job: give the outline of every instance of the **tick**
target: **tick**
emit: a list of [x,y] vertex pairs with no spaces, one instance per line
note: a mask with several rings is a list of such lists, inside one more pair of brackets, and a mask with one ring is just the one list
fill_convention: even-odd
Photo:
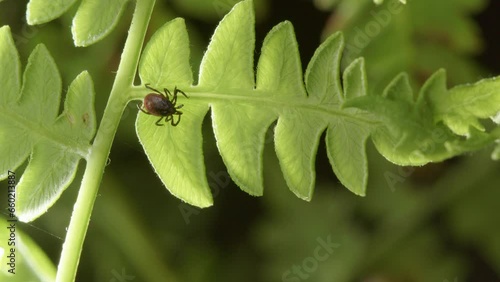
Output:
[[[164,88],[164,93],[162,93],[156,89],[152,88],[149,84],[145,84],[146,88],[147,88],[157,93],[150,93],[145,96],[143,103],[137,105],[138,109],[146,114],[161,117],[154,123],[158,126],[164,126],[160,123],[165,117],[165,122],[170,122],[172,126],[176,126],[180,121],[182,112],[178,110],[184,106],[182,104],[178,106],[176,105],[177,101],[177,96],[179,93],[188,98],[188,97],[184,92],[174,87],[173,95],[167,88]],[[177,120],[174,122],[174,116],[177,116]]]

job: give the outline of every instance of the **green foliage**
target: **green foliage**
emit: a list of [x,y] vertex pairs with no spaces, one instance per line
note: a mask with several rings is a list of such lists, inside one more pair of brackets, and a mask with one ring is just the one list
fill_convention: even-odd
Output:
[[187,50],[188,43],[183,22],[178,20],[167,24],[157,32],[146,48],[140,66],[141,80],[158,88],[176,86],[189,92],[190,100],[181,100],[184,105],[182,122],[176,127],[158,127],[154,125],[155,117],[139,114],[137,122],[138,135],[153,166],[168,189],[176,196],[193,205],[204,207],[213,204],[206,178],[201,149],[202,139],[200,126],[210,106],[215,135],[220,153],[232,179],[247,193],[259,196],[263,194],[263,174],[262,156],[265,134],[270,125],[279,118],[275,137],[276,149],[283,171],[291,190],[301,198],[310,200],[314,186],[314,158],[321,133],[328,127],[327,140],[329,155],[334,170],[344,184],[355,193],[363,195],[367,179],[365,144],[371,123],[367,115],[352,109],[341,110],[342,101],[366,94],[366,87],[362,60],[356,61],[344,74],[345,92],[342,91],[339,73],[342,38],[340,34],[332,37],[321,46],[309,65],[306,76],[307,97],[303,84],[301,66],[296,43],[291,23],[285,22],[275,27],[265,39],[257,69],[257,80],[255,88],[253,67],[254,19],[251,1],[244,1],[236,6],[221,22],[214,34],[200,66],[199,85],[191,86],[192,81],[188,53],[179,50]]
[[[158,127],[154,125],[156,117],[139,114],[137,121],[138,136],[155,170],[171,193],[194,206],[205,207],[213,204],[206,178],[202,150],[201,124],[209,108],[212,112],[212,124],[220,153],[231,177],[244,192],[258,196],[263,195],[262,156],[265,134],[271,124],[277,120],[275,131],[275,148],[286,181],[291,190],[300,198],[310,201],[314,188],[314,160],[320,136],[325,129],[328,157],[335,173],[344,186],[360,196],[365,194],[368,173],[365,145],[370,133],[377,148],[388,160],[401,165],[421,165],[442,160],[490,145],[499,137],[498,130],[490,134],[483,132],[478,119],[491,117],[500,111],[498,79],[485,80],[475,84],[446,90],[443,71],[428,79],[416,102],[406,74],[397,76],[380,95],[366,95],[368,87],[362,59],[354,60],[344,71],[341,84],[340,63],[344,42],[341,34],[332,35],[317,50],[307,68],[304,88],[296,41],[291,24],[287,22],[279,24],[266,36],[258,63],[255,87],[253,70],[254,18],[250,1],[242,1],[221,21],[214,34],[200,66],[199,85],[192,86],[192,75],[189,64],[188,41],[183,21],[178,20],[168,23],[154,35],[145,50],[139,70],[143,83],[150,83],[157,88],[177,86],[189,92],[190,99],[178,98],[185,104],[182,122],[176,127]],[[476,129],[468,129],[469,125],[474,125]]]
[[[211,204],[211,196],[205,176],[205,168],[203,162],[201,144],[195,141],[201,140],[201,123],[205,114],[208,110],[208,106],[191,101],[182,109],[184,113],[182,123],[173,130],[168,127],[158,127],[154,124],[157,117],[151,116],[139,115],[136,126],[139,138],[144,147],[149,159],[154,165],[155,170],[162,180],[174,195],[184,200],[193,202],[195,205],[205,207]],[[160,86],[167,87],[171,81],[177,81],[179,87],[190,85],[193,82],[189,64],[189,56],[188,39],[183,19],[177,19],[163,26],[152,38],[150,42],[146,47],[139,66],[139,73],[142,81],[145,81],[155,87]]]
[[[231,177],[242,190],[257,197],[263,194],[263,170],[262,157],[265,133],[275,121],[275,147],[282,171],[290,190],[300,198],[310,200],[313,193],[315,178],[314,160],[321,134],[326,130],[327,153],[333,170],[343,185],[358,195],[365,195],[368,175],[365,144],[370,134],[379,152],[392,162],[403,165],[419,165],[442,160],[492,144],[498,137],[498,130],[487,133],[477,119],[491,117],[500,111],[496,79],[446,90],[444,73],[440,72],[430,78],[415,101],[407,75],[398,75],[380,95],[366,95],[368,88],[363,59],[354,60],[341,75],[340,64],[344,42],[341,34],[332,35],[319,47],[308,66],[303,79],[297,43],[290,22],[283,22],[272,29],[265,38],[255,75],[253,69],[255,37],[252,1],[242,1],[220,23],[201,62],[198,84],[193,87],[193,76],[189,62],[189,40],[183,20],[177,19],[166,24],[156,33],[145,48],[139,67],[140,80],[160,89],[178,87],[188,92],[191,99],[179,98],[179,103],[184,103],[182,123],[177,127],[158,127],[154,125],[155,116],[137,115],[137,133],[156,172],[171,193],[194,206],[207,207],[213,203],[206,177],[203,159],[201,125],[206,114],[211,108],[213,127],[219,151]],[[31,150],[34,158],[20,184],[20,216],[26,220],[33,219],[54,202],[73,177],[79,157],[85,157],[95,126],[92,110],[87,109],[70,109],[73,104],[67,103],[69,122],[80,121],[93,123],[84,131],[63,129],[67,124],[55,127],[64,138],[57,139],[57,134],[51,132],[51,137],[66,146],[63,152],[51,143],[37,150],[36,141],[21,143],[22,148],[4,167],[19,166]],[[83,1],[71,26],[76,45],[90,45],[112,30],[126,1],[120,1],[104,9],[101,2]],[[25,93],[31,93],[46,81],[53,82],[46,93],[60,93],[60,80],[55,65],[41,46],[33,53],[25,75]],[[46,107],[56,109],[60,96],[53,95],[42,103],[34,99],[22,103],[29,118],[50,123],[56,116],[40,112]],[[40,23],[58,17],[71,3],[56,2],[49,14],[38,1],[31,1],[28,10],[32,22]],[[42,172],[36,161],[43,163],[56,156],[61,159],[52,166],[53,176],[37,185],[56,188],[36,189],[37,195],[29,193],[32,183]],[[72,94],[92,91],[90,78],[84,73],[76,79],[70,90],[67,101],[71,101]],[[101,21],[91,21],[89,15],[102,12]],[[77,101],[73,103],[86,108],[91,100]],[[18,69],[18,60],[10,59],[11,68]],[[50,69],[37,70],[40,64]],[[9,79],[10,85],[19,80]],[[12,93],[19,91],[14,84]]]
[[446,85],[444,71],[437,74],[432,86],[438,88],[434,91],[429,91],[422,94],[423,104],[429,105],[433,113],[435,122],[441,121],[451,129],[456,135],[470,136],[471,127],[483,132],[486,129],[479,123],[479,118],[486,119],[484,118],[492,117],[498,113],[498,106],[500,103],[500,97],[497,93],[500,86],[500,78],[495,78],[482,80],[472,85],[464,85],[456,87],[447,92]]
[[[80,5],[74,18],[72,25],[72,32],[75,46],[88,46],[102,39],[109,34],[116,25],[128,0],[108,0],[92,1],[84,0]],[[30,25],[46,23],[59,17],[69,9],[74,4],[75,0],[59,0],[55,1],[35,0],[31,0],[28,5],[27,12],[27,20]]]
[[389,0],[378,6],[374,5],[370,0],[360,1],[340,1],[325,29],[325,35],[341,30],[345,36],[347,46],[343,62],[345,66],[356,57],[360,56],[365,57],[368,77],[371,84],[370,93],[380,93],[394,77],[403,71],[409,74],[414,89],[439,68],[445,68],[449,76],[448,80],[453,85],[472,82],[485,75],[472,57],[481,51],[482,41],[477,23],[472,19],[471,15],[477,13],[486,6],[487,0],[472,0],[468,1],[450,0],[435,1],[431,0],[408,1],[406,5],[399,4],[398,0]]
[[102,0],[98,1],[83,1],[78,10],[73,20],[72,31],[75,46],[88,46],[100,40],[110,33],[115,26],[122,13],[127,0]]
[[27,22],[31,25],[40,24],[48,22],[54,19],[59,17],[69,9],[77,0],[56,0],[52,1],[40,0],[32,0],[28,3],[27,10]]
[[61,79],[53,60],[44,46],[40,45],[32,52],[25,71],[22,87],[21,86],[19,57],[8,27],[1,27],[0,32],[0,60],[4,66],[0,71],[0,82],[3,86],[1,108],[0,131],[1,155],[3,156],[0,163],[1,179],[6,179],[8,170],[16,170],[30,155],[30,161],[17,187],[17,216],[23,221],[30,221],[42,214],[55,202],[74,177],[79,159],[86,157],[90,148],[90,141],[94,134],[96,125],[93,103],[94,94],[92,82],[87,72],[81,73],[72,83],[68,91],[63,112],[58,116],[61,88]]
[[[219,152],[233,181],[250,195],[261,196],[264,189],[263,155],[266,133],[274,123],[274,146],[285,182],[297,197],[310,201],[315,185],[315,159],[321,135],[325,132],[328,158],[331,166],[341,183],[357,195],[365,195],[368,177],[368,163],[365,146],[369,136],[382,156],[395,164],[420,165],[443,160],[492,145],[500,139],[498,124],[500,108],[499,78],[484,79],[473,84],[447,88],[445,71],[437,71],[415,96],[411,82],[415,77],[435,68],[435,59],[441,56],[452,57],[449,67],[453,83],[472,79],[478,70],[463,56],[476,52],[479,44],[474,28],[463,14],[478,9],[484,1],[441,1],[438,8],[429,11],[426,0],[409,2],[408,9],[390,23],[382,44],[373,43],[366,51],[367,59],[343,55],[345,37],[340,33],[331,34],[316,51],[303,76],[297,44],[291,23],[285,21],[274,27],[266,37],[254,72],[255,43],[253,1],[245,0],[238,5],[219,23],[201,63],[198,84],[194,85],[190,62],[190,46],[184,19],[176,19],[167,23],[155,33],[144,50],[138,69],[141,81],[159,89],[180,87],[190,98],[179,97],[179,103],[184,104],[182,120],[178,127],[154,125],[157,118],[139,113],[136,122],[137,134],[154,169],[170,192],[182,200],[199,207],[211,206],[213,201],[206,177],[201,126],[209,109]],[[98,138],[90,145],[95,132],[94,95],[92,79],[84,71],[70,85],[62,114],[58,114],[62,82],[55,63],[44,45],[37,46],[29,58],[21,86],[20,60],[8,27],[0,27],[0,82],[3,87],[0,120],[0,174],[18,168],[31,156],[18,187],[17,214],[22,221],[30,221],[44,213],[58,198],[73,179],[80,159],[89,161],[75,211],[64,252],[60,267],[61,277],[74,277],[82,243],[107,155],[123,109],[130,100],[143,98],[147,89],[132,86],[142,42],[154,1],[139,1],[117,76]],[[346,237],[338,256],[331,261],[334,266],[343,262],[345,267],[329,275],[340,280],[355,279],[363,254],[372,254],[366,232],[357,228],[349,216],[356,202],[344,194],[341,203],[330,210],[333,214],[337,235]],[[83,0],[73,20],[72,30],[75,46],[88,46],[105,37],[115,27],[127,1],[93,1]],[[434,281],[461,268],[458,260],[449,260],[433,242],[440,240],[432,231],[422,230],[401,253],[408,258],[420,258],[416,261],[391,255],[403,268],[409,266],[422,279],[432,277]],[[417,194],[391,200],[399,209],[385,210],[389,227],[380,231],[382,242],[405,236],[406,228],[397,236],[387,236],[394,219],[396,226],[418,226],[418,221],[432,209],[433,197],[419,198]],[[76,1],[52,1],[30,0],[27,16],[29,24],[45,23],[62,15]],[[30,249],[28,259],[42,263],[32,268],[52,281],[54,274],[53,266],[34,244],[21,238],[21,254],[24,246]],[[422,259],[420,250],[429,245],[436,251],[424,267],[416,267]],[[413,45],[414,34],[445,42],[437,45]],[[293,228],[318,235],[329,222],[309,223],[309,228]],[[479,219],[471,217],[466,221],[456,220],[456,229],[472,230]],[[371,75],[381,73],[384,79],[375,77],[375,87],[369,87],[365,61]],[[495,244],[497,236],[486,234],[483,249]],[[280,216],[290,218],[289,202],[281,204]],[[467,204],[469,214],[479,207],[480,199]],[[370,258],[374,261],[387,245],[381,244]],[[303,216],[307,209],[297,212],[300,227],[304,227]],[[325,198],[320,211],[325,211],[332,202]],[[414,56],[415,46],[424,50],[422,57]],[[408,68],[410,76],[398,73],[401,67]],[[491,156],[500,159],[500,144]],[[386,171],[377,171],[379,183],[388,179],[380,180]],[[474,234],[464,234],[464,240],[474,240]],[[157,275],[169,276],[157,265]],[[354,35],[347,31],[347,48]],[[340,67],[343,56],[347,67],[342,73]],[[491,261],[498,261],[498,254],[490,252]],[[465,183],[467,169],[462,169],[460,174]],[[140,241],[142,234],[133,233],[134,241]],[[386,207],[364,214],[370,217]],[[451,217],[463,218],[459,209]],[[491,214],[495,206],[493,202],[487,204]],[[428,32],[442,26],[436,35]],[[137,249],[147,249],[138,243]],[[439,264],[438,271],[430,268]],[[488,117],[497,124],[487,122]]]
[[484,132],[484,127],[480,124],[478,119],[492,117],[500,111],[500,96],[499,79],[486,79],[472,85],[459,86],[447,91],[444,71],[439,71],[428,80],[419,93],[417,101],[413,101],[413,94],[406,75],[400,75],[391,82],[381,95],[372,95],[360,98],[347,102],[345,106],[353,106],[374,113],[386,126],[379,128],[372,134],[372,138],[379,152],[392,162],[401,165],[421,165],[431,162],[437,162],[467,152],[483,148],[493,143],[500,138],[500,133],[498,129],[493,130],[490,134]]

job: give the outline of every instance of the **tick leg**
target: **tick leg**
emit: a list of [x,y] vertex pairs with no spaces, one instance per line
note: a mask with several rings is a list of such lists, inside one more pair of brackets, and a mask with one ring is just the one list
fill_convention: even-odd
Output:
[[178,109],[182,108],[184,105],[182,104],[176,107],[174,108]]
[[176,86],[174,89],[174,93],[177,94],[175,93],[180,93],[187,98],[189,98],[182,90],[178,89],[177,88]]
[[171,125],[173,126],[177,126],[180,121],[180,115],[179,118],[176,123],[175,121],[174,123],[174,119],[171,120]]
[[165,96],[170,99],[170,96],[172,96],[171,92],[166,88],[164,88]]
[[182,112],[179,111],[175,113],[176,116],[177,114],[178,118],[176,122],[175,123],[173,117],[171,121],[172,126],[177,126],[177,125],[180,121],[182,113]]
[[177,98],[177,94],[180,93],[187,98],[190,98],[181,90],[179,90],[176,86],[174,89],[174,94],[175,98]]
[[161,124],[159,123],[164,117],[163,116],[159,118],[155,124],[158,126],[162,126],[165,124]]
[[177,101],[177,93],[178,91],[176,87],[175,86],[174,91],[173,97],[171,101],[173,105],[175,105]]
[[148,83],[144,85],[146,86],[145,87],[155,92],[156,92],[161,95],[163,96],[165,95],[157,90],[157,89],[150,87],[150,84]]
[[174,123],[173,116],[171,115],[167,117],[166,117],[165,121],[168,122],[170,121],[173,126],[176,126],[178,122],[176,123]]
[[187,99],[188,97],[184,92],[180,90],[176,87],[175,86],[174,91],[172,102],[175,106],[177,99],[178,92],[179,93],[180,93],[186,97]]
[[139,104],[137,104],[137,108],[144,113],[148,115],[152,115],[151,114],[147,112],[143,109],[142,110],[142,105],[144,104],[141,103]]

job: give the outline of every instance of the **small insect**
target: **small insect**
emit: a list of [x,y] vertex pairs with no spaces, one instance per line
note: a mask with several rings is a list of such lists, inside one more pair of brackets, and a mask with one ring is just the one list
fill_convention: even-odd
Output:
[[[155,124],[158,126],[164,126],[160,123],[164,117],[166,122],[170,121],[172,126],[176,126],[180,121],[182,112],[177,110],[183,107],[183,105],[176,106],[178,93],[183,94],[187,99],[188,97],[184,92],[176,88],[175,86],[173,94],[166,88],[164,88],[164,93],[161,92],[149,86],[149,84],[145,84],[146,88],[147,88],[159,94],[151,93],[147,94],[144,99],[143,103],[137,105],[138,109],[144,113],[150,115],[158,116],[160,117]],[[174,121],[174,115],[178,117],[176,121]]]

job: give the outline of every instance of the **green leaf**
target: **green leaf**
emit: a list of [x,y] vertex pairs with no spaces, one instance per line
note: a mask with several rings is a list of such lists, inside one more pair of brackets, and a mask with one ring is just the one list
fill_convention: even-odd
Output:
[[188,103],[183,109],[184,114],[181,122],[173,131],[167,126],[158,127],[154,124],[157,118],[151,116],[139,115],[136,123],[137,133],[146,153],[156,172],[169,191],[177,197],[193,205],[200,207],[207,207],[212,205],[212,198],[205,174],[205,167],[202,156],[202,144],[201,125],[204,117],[208,110],[208,106],[197,103]]
[[79,159],[86,157],[90,148],[89,143],[95,132],[95,115],[93,107],[94,94],[92,81],[87,72],[81,73],[72,83],[68,92],[63,113],[58,116],[61,88],[61,79],[54,61],[43,45],[38,45],[30,56],[24,74],[23,85],[20,90],[20,61],[8,27],[2,27],[0,31],[0,60],[6,65],[0,72],[0,83],[5,86],[5,93],[1,96],[0,133],[0,152],[3,157],[0,161],[0,179],[6,179],[8,170],[15,171],[30,154],[30,161],[17,187],[17,215],[21,221],[31,221],[45,212],[58,198],[74,177]]
[[[219,151],[231,177],[240,188],[253,196],[259,196],[263,194],[263,168],[262,157],[265,135],[269,126],[276,118],[276,114],[268,107],[257,108],[244,102],[234,101],[227,103],[219,101],[211,104],[212,110],[212,119],[214,131]],[[200,88],[209,87],[212,92],[225,92],[229,96],[236,96],[236,89],[252,94],[254,88],[253,47],[255,43],[254,20],[252,1],[244,1],[234,7],[232,11],[221,21],[214,34],[201,64],[199,83]],[[254,97],[265,98],[257,92],[253,92]],[[233,34],[237,36],[227,36]]]
[[254,86],[253,61],[253,51],[251,47],[255,45],[255,36],[253,26],[255,21],[253,12],[252,1],[242,1],[236,5],[229,14],[225,16],[218,26],[213,36],[201,63],[200,70],[199,82],[198,86],[207,89],[213,90],[218,88],[231,89],[252,89]]
[[[298,51],[298,46],[295,37],[292,24],[286,21],[277,25],[269,32],[264,41],[257,69],[257,90],[276,91],[276,95],[283,95],[289,93],[299,98],[304,98],[307,96],[302,79],[302,68]],[[286,72],[283,70],[290,70]]]
[[171,81],[175,81],[180,85],[190,85],[193,81],[192,73],[190,65],[185,63],[189,58],[189,40],[184,21],[182,18],[177,18],[163,25],[151,38],[148,45],[145,47],[143,55],[140,62],[139,73],[141,80],[154,86],[164,84],[171,85]]
[[386,88],[382,95],[383,97],[387,97],[388,99],[396,101],[401,100],[406,102],[410,104],[410,105],[414,103],[413,91],[409,82],[408,74],[402,73],[400,75],[396,76]]
[[[430,78],[415,101],[407,74],[398,75],[379,95],[367,95],[368,88],[363,59],[354,59],[341,76],[340,64],[344,43],[341,33],[333,34],[317,49],[307,68],[304,78],[293,28],[289,22],[284,22],[273,28],[265,38],[258,62],[255,83],[253,62],[254,46],[254,17],[251,0],[246,0],[236,5],[217,27],[201,63],[198,85],[193,86],[188,49],[189,44],[184,22],[179,19],[169,22],[156,33],[146,47],[140,63],[140,75],[142,82],[163,91],[177,87],[186,92],[190,99],[179,95],[178,103],[184,105],[182,119],[178,126],[155,126],[158,117],[139,112],[136,125],[139,138],[156,172],[171,193],[190,204],[201,207],[212,205],[212,198],[207,182],[203,158],[201,126],[207,112],[211,108],[212,125],[220,154],[233,181],[245,192],[258,196],[263,194],[264,186],[262,157],[265,144],[265,134],[270,126],[276,122],[274,143],[280,166],[287,184],[293,193],[305,200],[311,200],[315,182],[314,162],[320,136],[326,130],[327,153],[333,170],[343,185],[358,195],[365,195],[368,177],[366,143],[370,135],[379,152],[394,163],[405,165],[418,165],[441,160],[490,145],[500,137],[500,133],[493,131],[489,133],[471,130],[467,138],[457,135],[445,124],[440,122],[441,106],[452,114],[449,119],[456,123],[457,112],[470,124],[500,110],[494,106],[484,106],[495,101],[495,95],[488,95],[475,106],[473,111],[466,111],[463,100],[467,100],[469,91],[490,91],[495,85],[485,81],[472,87],[448,90],[443,86],[439,73]],[[449,109],[444,106],[450,94],[458,100],[456,109]]]
[[[314,126],[318,120],[312,115],[305,114],[291,109],[285,109],[289,112],[280,118],[275,128],[275,149],[286,181],[292,192],[299,197],[306,200],[310,200],[314,189],[314,157],[316,153],[320,135],[324,131],[325,125],[318,127]],[[307,97],[302,78],[302,70],[298,48],[291,22],[283,22],[272,29],[265,39],[257,69],[257,90],[266,91],[275,95],[289,96],[290,98],[303,99]],[[297,127],[297,130],[288,130],[294,127],[297,122],[310,122],[310,126]],[[263,127],[267,130],[270,121],[274,121],[278,117],[274,113]],[[255,153],[262,155],[262,150]],[[255,116],[263,115],[257,112]],[[310,146],[316,142],[316,146]]]
[[305,80],[308,92],[312,99],[324,104],[331,104],[336,106],[342,103],[341,95],[340,70],[340,61],[343,49],[343,39],[342,34],[336,33],[328,38],[324,43],[319,46],[309,64],[305,74]]
[[[340,81],[340,61],[343,48],[343,39],[341,34],[335,34],[325,41],[318,49],[314,55],[307,69],[305,79],[307,88],[311,98],[320,106],[325,106],[330,110],[340,110],[345,99],[366,95],[366,79],[362,60],[354,61],[346,70],[344,74],[344,94],[342,91]],[[365,117],[357,111],[352,109],[341,112],[334,112],[332,116],[326,118],[328,127],[326,141],[329,159],[335,173],[344,186],[359,195],[364,195],[368,176],[365,146],[369,133],[369,125],[365,122],[361,122]],[[318,124],[314,127],[321,128],[325,124]]]
[[[19,60],[19,55],[16,49],[8,26],[0,27],[0,60],[3,66],[0,70],[0,77],[2,80],[2,95],[0,98],[5,104],[3,105],[12,105],[18,100],[21,84],[21,66]],[[4,173],[4,171],[0,172],[0,173]]]
[[[370,133],[370,129],[366,123],[354,120],[351,118],[339,118],[331,122],[328,128],[326,139],[329,159],[337,176],[344,186],[351,190],[355,194],[364,196],[368,178],[368,163],[366,153],[366,142]],[[344,94],[344,99],[348,100],[352,98],[365,96],[367,92],[367,85],[366,76],[364,68],[364,59],[355,60],[345,71],[343,76]],[[366,113],[355,109],[343,109],[351,117],[359,117],[370,118]]]
[[116,25],[124,9],[127,0],[83,0],[73,20],[72,28],[72,32],[75,46],[88,46],[102,39],[111,32],[111,31]]
[[344,74],[344,92],[341,87],[339,65],[344,40],[340,34],[332,36],[318,49],[307,69],[304,87],[298,49],[292,26],[289,22],[284,22],[273,28],[264,41],[257,68],[257,80],[254,84],[253,50],[254,44],[254,16],[251,1],[242,1],[218,25],[201,63],[198,86],[190,86],[187,82],[191,80],[188,53],[175,50],[187,50],[189,45],[183,21],[175,20],[162,27],[147,45],[140,64],[140,73],[143,83],[151,83],[157,89],[179,87],[188,94],[189,99],[180,96],[178,102],[184,105],[182,119],[178,126],[155,126],[156,117],[139,113],[136,126],[139,138],[155,170],[171,193],[192,205],[203,207],[213,204],[207,182],[203,163],[201,125],[209,106],[212,110],[212,121],[218,149],[231,177],[241,189],[252,195],[263,195],[263,163],[262,159],[266,130],[277,120],[275,131],[276,152],[285,178],[291,190],[301,199],[311,200],[314,184],[314,160],[321,134],[326,128],[328,152],[333,169],[343,184],[357,194],[364,195],[367,181],[367,166],[365,143],[374,124],[367,114],[355,109],[341,109],[342,103],[346,100],[365,95],[367,87],[363,60],[356,60]]
[[53,0],[49,1],[45,0],[30,0],[27,7],[27,20],[28,24],[32,25],[45,23],[50,21],[59,17],[69,9],[77,0]]
[[431,107],[435,117],[435,121],[443,121],[455,134],[466,136],[470,134],[470,128],[474,127],[478,130],[483,131],[485,130],[479,121],[480,117],[481,119],[492,117],[500,111],[500,79],[499,77],[482,80],[473,84],[463,85],[455,87],[447,91],[446,86],[445,73],[443,71],[438,73],[435,83],[435,91],[428,91],[424,92],[424,98]]
[[[93,44],[107,36],[113,30],[122,14],[128,0],[82,0],[76,14],[73,19],[72,30],[73,38],[75,46],[87,46]],[[46,23],[59,17],[64,13],[68,11],[71,6],[77,1],[75,0],[30,0],[27,9],[27,22],[31,25]]]
[[[158,118],[153,116],[145,115],[138,115],[136,126],[138,136],[152,165],[162,181],[173,195],[196,206],[205,207],[212,205],[212,198],[205,175],[205,167],[202,156],[202,145],[201,124],[208,110],[208,105],[194,101],[189,101],[182,110],[184,114],[181,122],[176,128],[152,126]],[[164,87],[175,87],[171,82],[178,81],[178,87],[186,87],[193,83],[192,74],[189,62],[189,42],[184,20],[180,19],[176,19],[166,24],[155,33],[146,47],[140,62],[139,73],[142,81],[160,89]],[[183,97],[178,100],[182,101]]]
[[472,85],[461,86],[447,90],[444,71],[439,71],[428,79],[420,92],[419,97],[416,103],[411,100],[412,94],[405,75],[398,75],[385,89],[382,96],[366,96],[349,101],[343,106],[350,107],[355,107],[372,113],[385,125],[378,128],[372,135],[373,141],[379,152],[392,162],[401,165],[422,165],[427,163],[440,161],[467,152],[486,147],[500,138],[498,131],[493,131],[489,134],[480,131],[484,129],[479,122],[479,118],[491,117],[500,110],[499,96],[500,92],[494,88],[499,79],[488,79]]

